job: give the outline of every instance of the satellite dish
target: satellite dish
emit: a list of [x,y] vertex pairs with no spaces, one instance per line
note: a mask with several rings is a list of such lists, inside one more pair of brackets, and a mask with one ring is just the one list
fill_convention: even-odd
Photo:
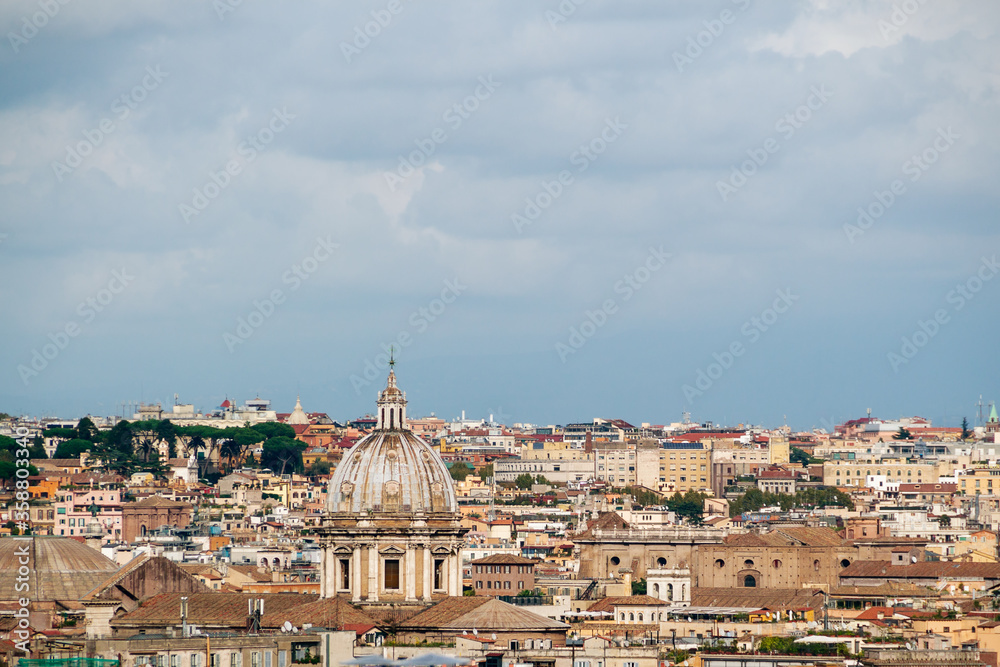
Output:
[[286,620],[281,627],[282,631],[288,633],[286,632],[290,632],[294,629],[293,628],[292,624],[288,621]]
[[491,638],[491,639],[495,641],[497,638],[497,637],[496,633],[492,633]]
[[473,635],[478,637],[478,631],[475,627],[472,632]]
[[917,560],[916,556],[911,556],[911,562],[916,564]]

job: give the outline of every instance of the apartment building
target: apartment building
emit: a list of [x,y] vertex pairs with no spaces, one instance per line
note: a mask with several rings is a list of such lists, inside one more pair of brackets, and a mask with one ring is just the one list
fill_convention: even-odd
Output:
[[877,476],[884,475],[887,479],[900,483],[934,483],[938,481],[940,468],[947,468],[948,464],[935,462],[907,463],[906,459],[882,459],[880,462],[843,460],[827,461],[823,463],[823,484],[829,486],[851,486],[864,487],[868,476]]
[[658,460],[659,476],[655,487],[662,492],[683,494],[691,490],[701,492],[711,491],[711,451],[705,448],[705,444],[685,442],[671,443],[667,442],[658,452]]

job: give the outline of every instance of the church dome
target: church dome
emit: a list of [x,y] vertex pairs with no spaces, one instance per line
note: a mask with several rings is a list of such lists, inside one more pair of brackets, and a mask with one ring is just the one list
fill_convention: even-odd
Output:
[[334,513],[369,514],[413,514],[454,513],[458,512],[453,480],[445,464],[434,450],[407,427],[405,409],[406,403],[405,394],[397,388],[394,372],[390,371],[387,386],[380,394],[378,402],[378,421],[374,431],[357,442],[343,457],[332,476],[328,493],[327,510]]
[[[7,538],[0,540],[0,590],[6,591],[6,595],[0,594],[0,599],[15,599],[22,597],[38,601],[61,600],[78,600],[107,579],[120,567],[96,550],[82,543],[66,537],[37,536],[26,540]],[[18,587],[20,566],[25,564],[29,571],[26,591],[23,586]]]

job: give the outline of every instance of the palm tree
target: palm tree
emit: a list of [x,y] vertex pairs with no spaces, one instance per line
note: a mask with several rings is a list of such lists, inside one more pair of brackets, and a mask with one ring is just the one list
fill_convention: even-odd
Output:
[[234,461],[242,458],[243,449],[235,438],[230,438],[223,441],[220,448],[220,456],[227,460],[226,472],[231,472],[234,467]]

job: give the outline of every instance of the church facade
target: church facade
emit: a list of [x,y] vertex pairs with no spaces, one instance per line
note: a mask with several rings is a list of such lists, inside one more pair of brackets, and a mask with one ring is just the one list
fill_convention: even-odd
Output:
[[376,428],[347,451],[331,478],[325,514],[317,531],[322,549],[320,597],[349,596],[353,603],[362,605],[392,603],[429,604],[436,598],[462,595],[461,551],[467,529],[461,526],[453,480],[447,468],[433,448],[412,432],[407,423],[405,393],[397,389],[395,373],[391,368],[386,387],[378,396]]

